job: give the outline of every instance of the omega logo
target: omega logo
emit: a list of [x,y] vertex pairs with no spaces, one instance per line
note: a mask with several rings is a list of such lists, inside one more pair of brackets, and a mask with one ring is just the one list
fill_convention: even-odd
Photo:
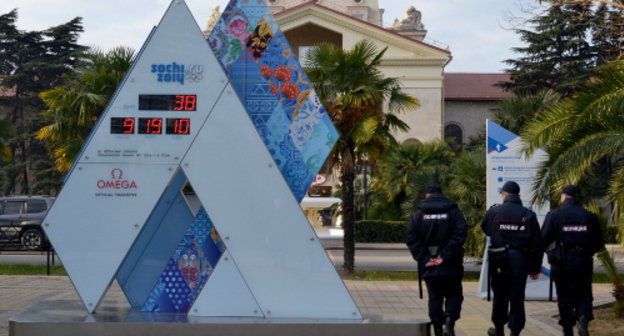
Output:
[[96,184],[99,189],[138,189],[136,182],[133,180],[124,180],[123,177],[124,174],[122,169],[118,168],[111,169],[111,180],[106,180],[102,179],[98,180]]

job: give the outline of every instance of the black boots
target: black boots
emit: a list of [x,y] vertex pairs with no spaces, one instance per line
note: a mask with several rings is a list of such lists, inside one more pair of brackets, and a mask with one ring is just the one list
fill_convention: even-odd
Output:
[[585,316],[581,316],[579,320],[578,331],[578,335],[581,336],[589,336],[588,326],[589,322],[589,321]]
[[444,336],[455,336],[454,329],[454,321],[450,318],[452,317],[447,317],[445,323],[442,328],[443,333],[441,334]]
[[574,336],[573,329],[573,327],[571,326],[566,326],[564,327],[563,328],[563,336]]
[[440,324],[433,324],[434,336],[443,336],[443,326]]
[[489,328],[487,332],[487,335],[490,336],[505,336],[504,331],[504,326],[500,325],[502,326],[497,326]]

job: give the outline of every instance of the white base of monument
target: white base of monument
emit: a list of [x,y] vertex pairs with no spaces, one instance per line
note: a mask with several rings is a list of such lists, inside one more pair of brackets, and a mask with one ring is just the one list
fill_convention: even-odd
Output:
[[70,336],[74,335],[107,336],[143,335],[158,336],[180,335],[191,336],[241,336],[245,335],[264,336],[314,336],[318,335],[329,336],[377,336],[381,335],[406,336],[429,336],[429,321],[424,320],[385,316],[368,316],[363,320],[266,319],[248,318],[216,318],[188,317],[184,314],[164,313],[145,313],[133,311],[125,304],[105,300],[94,314],[87,313],[80,301],[42,301],[33,304],[13,317],[9,321],[9,336]]

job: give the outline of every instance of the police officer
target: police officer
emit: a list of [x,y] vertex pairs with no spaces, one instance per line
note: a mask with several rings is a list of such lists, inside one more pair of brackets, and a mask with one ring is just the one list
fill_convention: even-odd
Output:
[[414,258],[419,264],[419,273],[425,280],[428,292],[429,315],[433,326],[435,335],[454,336],[454,324],[460,317],[461,305],[463,301],[462,279],[463,275],[463,245],[467,236],[467,226],[463,215],[455,203],[443,196],[441,187],[435,184],[428,186],[425,190],[425,198],[418,206],[411,216],[406,242]]
[[489,274],[494,295],[491,320],[494,324],[494,328],[490,328],[487,333],[491,336],[504,336],[504,327],[507,322],[512,336],[518,336],[525,325],[526,319],[524,305],[526,281],[529,274],[533,280],[538,278],[541,266],[542,253],[540,240],[540,228],[535,213],[524,207],[519,196],[520,188],[516,182],[508,181],[502,187],[501,194],[504,201],[502,205],[494,206],[488,210],[480,227],[490,239],[490,246],[488,250]]
[[569,184],[561,192],[561,207],[552,211],[547,214],[542,231],[543,246],[552,246],[557,243],[561,246],[562,252],[555,261],[550,259],[553,278],[556,286],[560,316],[559,324],[563,327],[563,334],[567,336],[573,336],[573,326],[579,321],[578,331],[580,336],[588,336],[588,323],[593,319],[592,306],[592,287],[593,255],[604,247],[601,226],[596,216],[582,207],[579,201],[580,191],[578,187]]

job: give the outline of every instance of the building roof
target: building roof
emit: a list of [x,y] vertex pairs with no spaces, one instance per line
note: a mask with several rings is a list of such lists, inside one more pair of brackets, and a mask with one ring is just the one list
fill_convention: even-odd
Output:
[[493,101],[498,101],[505,97],[512,96],[512,92],[506,92],[501,88],[494,85],[503,81],[510,81],[509,75],[500,73],[445,73],[444,78],[444,92],[445,100]]
[[442,52],[449,55],[451,54],[450,50],[446,49],[421,41],[417,40],[401,34],[392,30],[382,27],[361,19],[354,17],[344,13],[313,2],[303,2],[305,3],[291,7],[279,12],[275,13],[275,17],[279,17],[298,10],[305,7],[315,7],[340,15],[344,17],[367,25],[381,31],[392,34],[417,44],[420,44],[428,47]]

